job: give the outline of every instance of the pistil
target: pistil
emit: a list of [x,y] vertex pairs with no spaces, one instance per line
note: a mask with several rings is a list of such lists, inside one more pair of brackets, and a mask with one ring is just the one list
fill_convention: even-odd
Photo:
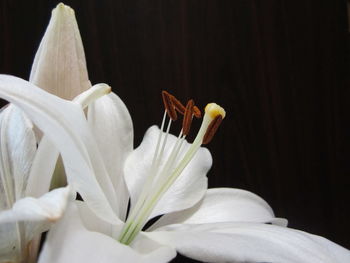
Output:
[[193,114],[194,101],[193,100],[189,100],[186,106],[186,107],[183,119],[182,131],[184,135],[188,135],[189,133],[192,122]]

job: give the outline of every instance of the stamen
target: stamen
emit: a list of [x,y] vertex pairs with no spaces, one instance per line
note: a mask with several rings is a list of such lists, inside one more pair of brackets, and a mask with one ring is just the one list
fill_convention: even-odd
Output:
[[171,99],[175,108],[180,114],[184,115],[185,111],[185,107],[184,106],[180,101],[175,98],[175,96],[171,96]]
[[170,94],[166,91],[162,91],[162,95],[164,106],[169,117],[170,118],[174,121],[177,120],[177,114],[175,110],[175,107],[172,101],[172,95]]
[[[132,209],[124,226],[119,237],[119,241],[124,244],[129,245],[135,238],[145,225],[153,210],[159,201],[181,174],[186,167],[193,158],[202,144],[206,144],[210,142],[226,114],[224,109],[215,103],[211,103],[206,106],[202,123],[197,135],[193,142],[184,154],[180,154],[182,146],[186,136],[189,132],[193,116],[197,117],[202,115],[200,111],[195,105],[193,100],[188,101],[185,109],[174,105],[183,105],[167,92],[162,92],[164,104],[168,113],[172,110],[178,112],[183,111],[184,117],[182,130],[179,135],[162,169],[159,162],[163,155],[167,137],[170,127],[171,119],[164,135],[164,141],[158,140],[156,153],[152,165],[151,173],[146,183],[136,204]],[[164,122],[160,132],[163,133]]]
[[[150,175],[147,179],[145,183],[145,185],[133,209],[132,213],[130,213],[129,218],[132,219],[136,216],[138,211],[142,205],[144,201],[147,196],[148,190],[152,185],[155,178],[158,172],[159,164],[167,139],[167,136],[169,132],[171,124],[171,120],[170,119],[168,123],[167,132],[165,133],[165,137],[163,140],[162,147],[161,144],[162,138],[164,133],[163,131],[164,129],[166,116],[166,112],[165,110],[161,126],[159,133],[155,151],[153,156],[152,163],[150,171]],[[160,152],[159,154],[160,147],[161,148],[162,148]]]
[[200,119],[202,115],[200,109],[196,106],[193,107],[193,112],[194,116],[198,119],[199,117]]
[[159,175],[159,183],[162,184],[164,180],[161,179],[167,179],[167,172],[171,171],[172,170],[177,158],[181,148],[183,144],[183,142],[186,136],[183,135],[182,130],[177,138],[176,142],[173,147],[171,153],[168,158],[168,159]]
[[155,152],[153,156],[151,168],[151,171],[153,171],[158,154],[159,150],[160,143],[162,138],[163,131],[165,123],[166,116],[166,112],[165,110],[163,117],[161,126],[157,141],[156,148]]
[[183,133],[184,135],[188,135],[191,126],[193,114],[194,101],[193,100],[189,100],[187,103],[185,113],[183,119],[183,126],[182,124]]
[[166,145],[168,134],[169,136],[169,133],[172,121],[170,120],[169,120],[167,128],[160,152],[159,157],[157,157],[157,161],[155,167],[156,168],[153,172],[157,173],[160,163],[161,159],[162,156]]
[[221,115],[217,115],[214,120],[212,120],[208,127],[206,132],[203,138],[203,140],[202,144],[207,144],[211,141],[215,134],[223,119]]

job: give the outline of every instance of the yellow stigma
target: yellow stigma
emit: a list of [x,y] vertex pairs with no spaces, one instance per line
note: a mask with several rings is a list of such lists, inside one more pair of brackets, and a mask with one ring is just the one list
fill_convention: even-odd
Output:
[[214,119],[215,118],[219,115],[224,119],[226,114],[225,110],[222,107],[215,103],[209,103],[205,108],[205,113],[209,115],[210,117]]

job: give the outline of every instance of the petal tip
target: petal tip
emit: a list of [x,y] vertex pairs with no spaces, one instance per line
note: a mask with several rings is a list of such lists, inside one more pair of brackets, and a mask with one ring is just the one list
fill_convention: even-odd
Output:
[[66,14],[73,15],[75,14],[74,10],[69,6],[64,4],[62,2],[60,3],[56,6],[57,7],[53,9],[53,14],[62,15]]

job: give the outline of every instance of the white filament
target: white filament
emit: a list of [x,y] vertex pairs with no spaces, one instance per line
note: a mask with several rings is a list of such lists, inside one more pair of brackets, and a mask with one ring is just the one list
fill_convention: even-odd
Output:
[[[147,182],[137,203],[131,212],[119,238],[120,243],[130,244],[141,230],[147,221],[154,208],[160,199],[180,175],[185,168],[192,159],[202,143],[203,139],[208,127],[212,120],[212,117],[205,113],[201,127],[193,143],[181,159],[177,163],[178,156],[183,144],[185,137],[181,131],[162,170],[158,173],[160,161],[162,157],[164,148],[166,144],[166,139],[170,130],[167,129],[160,154],[158,156],[158,147],[156,147],[155,155],[153,158],[156,164],[156,169],[152,170],[152,174],[148,177],[152,179],[148,182]],[[162,128],[159,133],[163,133]]]

